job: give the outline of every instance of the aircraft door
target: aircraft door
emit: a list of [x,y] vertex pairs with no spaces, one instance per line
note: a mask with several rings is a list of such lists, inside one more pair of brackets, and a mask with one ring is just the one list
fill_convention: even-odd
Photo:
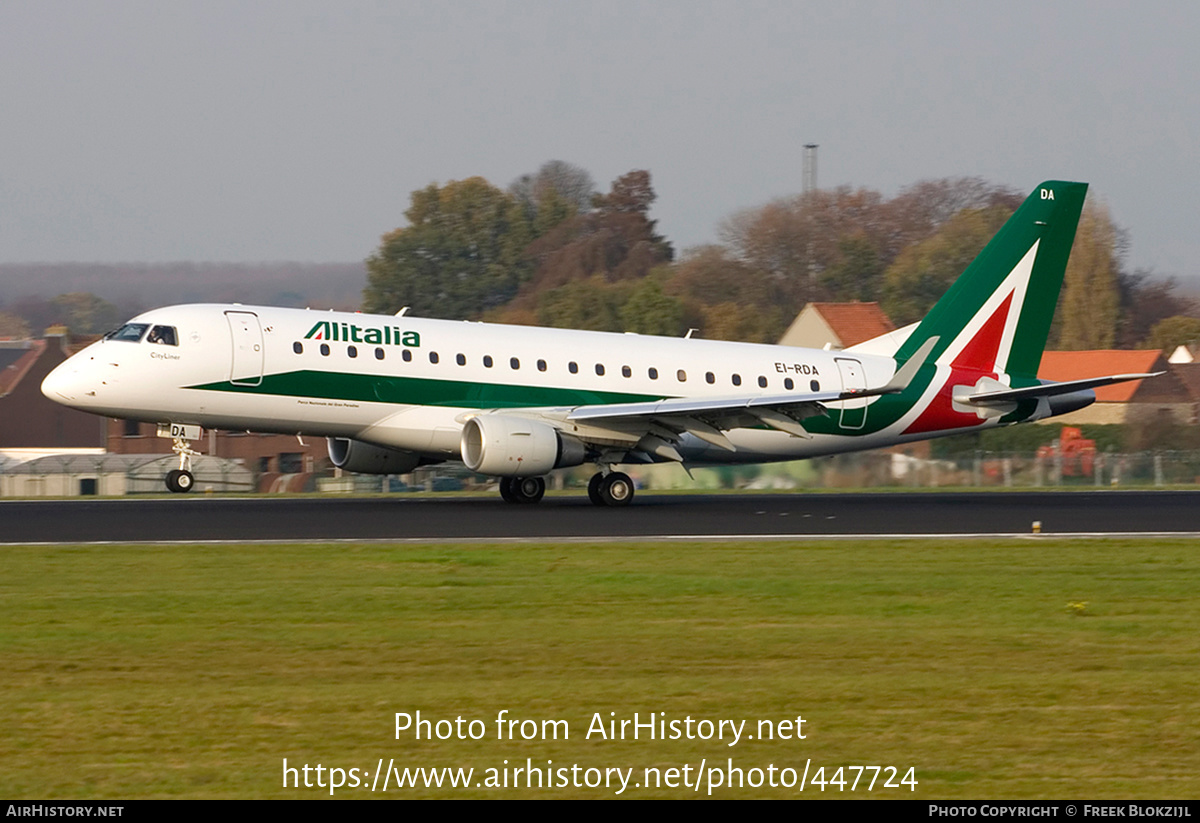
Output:
[[[855,359],[838,357],[836,361],[841,378],[843,391],[854,389],[866,389],[865,375],[861,362]],[[844,429],[861,429],[865,424],[867,409],[867,397],[843,401],[840,421],[840,426]]]
[[255,313],[243,311],[225,311],[231,334],[232,346],[232,358],[230,382],[236,385],[256,386],[261,384],[263,375],[264,354],[263,337],[259,318]]

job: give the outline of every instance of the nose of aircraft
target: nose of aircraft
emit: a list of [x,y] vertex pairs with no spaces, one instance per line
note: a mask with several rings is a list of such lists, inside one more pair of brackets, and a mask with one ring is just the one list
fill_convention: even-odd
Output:
[[78,382],[78,367],[69,360],[60,364],[48,374],[42,382],[41,389],[44,395],[55,402],[64,403],[70,403],[75,401],[79,393]]

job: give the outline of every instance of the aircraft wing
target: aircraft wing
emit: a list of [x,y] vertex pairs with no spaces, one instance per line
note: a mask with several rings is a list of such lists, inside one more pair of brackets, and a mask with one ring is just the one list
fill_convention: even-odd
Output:
[[798,392],[774,395],[739,395],[699,398],[665,398],[657,401],[579,406],[566,411],[565,422],[615,430],[627,433],[645,431],[641,447],[660,456],[682,461],[670,441],[682,433],[689,433],[706,442],[729,451],[736,449],[722,432],[734,428],[765,425],[798,437],[811,437],[802,424],[805,418],[827,414],[826,403],[898,393],[906,388],[936,343],[937,337],[928,340],[894,375],[886,384],[871,388],[821,392]]
[[1060,382],[1049,382],[1036,386],[1014,389],[1008,389],[982,392],[960,398],[964,402],[982,406],[1011,402],[1023,399],[1050,397],[1122,382],[1145,379],[1163,374],[1164,372],[1115,375]]

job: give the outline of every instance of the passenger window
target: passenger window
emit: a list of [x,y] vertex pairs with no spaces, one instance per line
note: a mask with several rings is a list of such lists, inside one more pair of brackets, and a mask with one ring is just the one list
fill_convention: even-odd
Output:
[[176,329],[170,326],[156,325],[151,330],[147,338],[147,342],[157,344],[163,345],[178,346],[177,340]]
[[605,367],[599,363],[595,365],[595,371],[598,376],[603,376],[605,373]]
[[347,353],[350,358],[356,358],[358,353],[357,352],[357,348],[352,345],[347,347]]
[[456,355],[456,361],[459,366],[465,366],[466,362],[466,358],[464,354],[460,353]]
[[789,391],[794,389],[794,382],[792,378],[789,377],[784,379],[784,385],[785,389],[789,390]]
[[568,363],[568,369],[571,374],[578,374],[578,366],[576,362],[573,361]]
[[299,354],[303,354],[303,343],[296,341],[293,345],[293,349],[294,353]]
[[547,369],[547,365],[546,360],[540,359],[537,362],[537,367],[540,372],[545,372]]
[[762,388],[766,388],[768,384],[767,378],[764,376],[759,376],[758,381],[758,385]]
[[510,359],[510,368],[517,371],[520,367],[519,359],[515,357]]
[[741,386],[742,380],[739,374],[733,374],[731,378],[732,384],[735,386]]
[[437,352],[431,351],[429,354],[429,359],[430,363],[435,364],[439,363],[439,356]]
[[658,370],[651,366],[648,370],[648,375],[650,379],[654,380],[658,379]]
[[[385,356],[384,348],[375,348],[375,356],[377,360],[383,360]],[[407,350],[403,353],[410,356],[405,358],[406,360],[412,358]]]
[[706,372],[705,377],[707,384],[715,384],[715,377],[714,373],[710,372]]
[[[402,357],[403,361],[407,362],[411,362],[412,358],[411,350],[405,348],[402,353]],[[383,359],[382,354],[383,349],[379,349],[377,355],[379,359]]]
[[494,364],[493,358],[489,355],[485,355],[482,360],[483,364],[487,368],[492,368]]
[[681,369],[677,371],[677,380],[680,382],[686,382],[687,378],[686,371]]
[[324,356],[328,356],[330,353],[330,347],[326,344],[320,344],[320,353]]
[[820,392],[820,383],[816,380],[811,380],[810,385],[811,391],[816,392]]
[[630,366],[624,365],[621,370],[623,377],[630,378],[632,373]]

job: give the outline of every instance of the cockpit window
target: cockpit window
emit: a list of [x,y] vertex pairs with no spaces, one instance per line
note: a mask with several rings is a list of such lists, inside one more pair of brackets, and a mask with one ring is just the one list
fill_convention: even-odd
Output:
[[132,342],[139,342],[149,327],[149,324],[141,323],[129,323],[105,335],[105,339]]
[[151,330],[147,338],[147,342],[163,345],[178,346],[176,331],[175,327],[160,325],[156,325]]

